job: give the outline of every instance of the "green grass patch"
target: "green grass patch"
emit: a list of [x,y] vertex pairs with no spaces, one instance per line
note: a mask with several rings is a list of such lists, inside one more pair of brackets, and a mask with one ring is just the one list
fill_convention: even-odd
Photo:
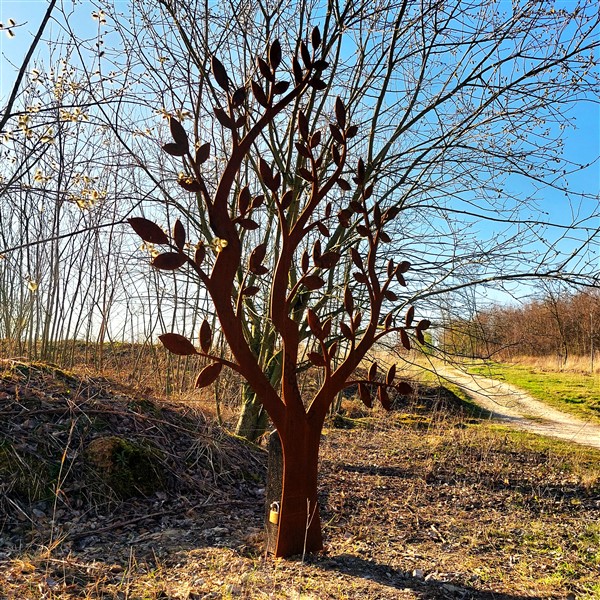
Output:
[[585,374],[569,372],[552,372],[525,365],[498,363],[486,363],[470,367],[470,372],[500,380],[516,386],[529,393],[534,397],[559,409],[584,419],[600,423],[600,374]]

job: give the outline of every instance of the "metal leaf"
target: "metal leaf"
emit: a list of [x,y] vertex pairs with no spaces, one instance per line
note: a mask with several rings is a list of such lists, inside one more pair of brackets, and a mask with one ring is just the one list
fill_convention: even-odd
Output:
[[178,179],[177,182],[182,188],[189,192],[197,193],[197,192],[201,191],[202,187],[200,184],[200,182],[195,179],[188,180],[186,179]]
[[223,90],[228,91],[229,87],[229,78],[227,74],[226,70],[223,64],[213,55],[211,58],[211,69],[215,79],[217,83]]
[[252,81],[251,86],[252,91],[257,101],[265,108],[269,106],[269,103],[266,95],[262,87],[258,82]]
[[412,323],[414,318],[415,310],[413,306],[411,306],[407,311],[405,318],[405,327],[410,327]]
[[169,240],[165,232],[155,223],[147,219],[140,217],[133,217],[128,219],[128,223],[141,238],[146,242],[157,244],[168,244]]
[[210,156],[210,143],[208,142],[198,147],[196,154],[195,160],[198,165],[202,164],[207,161]]
[[320,288],[325,284],[324,280],[320,277],[316,275],[311,275],[302,277],[302,283],[308,290],[312,291],[316,290]]
[[391,404],[387,390],[384,386],[380,385],[378,388],[378,398],[383,407],[387,411],[391,411]]
[[315,26],[312,31],[311,36],[311,40],[312,46],[315,50],[320,46],[321,42],[321,34],[319,29]]
[[417,324],[416,328],[421,331],[427,330],[431,325],[431,321],[427,319],[423,319]]
[[334,140],[339,144],[343,144],[344,143],[344,139],[342,134],[339,128],[334,124],[329,124],[330,131]]
[[266,61],[260,57],[257,57],[257,63],[262,76],[267,80],[272,82],[276,79],[274,75]]
[[298,116],[298,129],[301,136],[306,142],[309,137],[309,127],[308,120],[303,111],[299,111]]
[[182,125],[176,118],[170,117],[169,120],[169,124],[172,137],[176,144],[186,148],[186,151],[189,147],[189,143],[187,135]]
[[282,56],[282,52],[281,45],[278,39],[275,39],[269,48],[268,55],[269,64],[272,70],[275,71],[281,63]]
[[323,322],[322,327],[323,334],[324,338],[326,338],[330,335],[332,326],[332,318],[330,317]]
[[336,266],[339,261],[341,257],[340,253],[336,251],[329,251],[324,254],[317,260],[315,260],[315,264],[318,268],[325,269],[330,269]]
[[208,353],[212,344],[212,331],[210,325],[206,319],[204,319],[201,325],[199,335],[199,341],[201,348],[204,353]]
[[342,130],[346,128],[346,108],[343,102],[338,95],[335,102],[335,109],[336,119],[339,126]]
[[292,203],[294,199],[294,195],[293,190],[289,190],[285,192],[280,201],[281,207],[285,211]]
[[179,334],[173,333],[167,333],[159,336],[159,339],[166,349],[172,353],[178,355],[193,355],[198,353],[192,343],[185,337]]
[[400,273],[404,273],[406,272],[410,269],[411,265],[411,263],[407,261],[402,261],[399,266],[399,271]]
[[319,367],[323,367],[326,365],[326,361],[324,357],[320,353],[316,352],[309,352],[308,355],[309,360],[316,366]]
[[206,254],[206,250],[204,245],[203,244],[199,244],[196,248],[194,257],[194,261],[197,266],[201,266],[205,258]]
[[350,328],[346,323],[342,321],[339,325],[340,326],[340,330],[343,336],[350,341],[353,341],[355,337]]
[[316,90],[323,90],[327,88],[327,83],[318,77],[314,76],[309,82],[309,85],[313,87]]
[[399,331],[400,335],[400,339],[403,347],[407,350],[411,350],[411,345],[410,340],[408,335],[404,329],[400,329]]
[[350,250],[351,258],[353,263],[357,268],[362,270],[363,269],[363,265],[362,258],[356,247],[351,247]]
[[398,300],[398,296],[391,290],[386,290],[384,294],[385,298],[390,301],[394,302]]
[[230,129],[235,129],[235,123],[227,114],[222,108],[218,107],[214,109],[215,115],[220,124],[224,127]]
[[203,369],[199,374],[196,380],[195,385],[196,388],[201,388],[206,387],[214,382],[218,377],[222,369],[222,363],[212,363]]
[[273,92],[275,95],[279,95],[283,94],[288,90],[290,86],[290,82],[286,80],[281,80],[283,81],[278,81],[274,84],[273,88]]
[[187,146],[174,143],[167,143],[162,146],[162,149],[169,154],[173,156],[182,157],[180,156],[185,156],[188,150]]
[[357,233],[363,237],[368,237],[370,232],[368,228],[364,225],[357,225],[356,229]]
[[378,365],[377,362],[373,362],[368,372],[368,377],[369,381],[375,381],[377,374],[378,369]]
[[309,159],[311,158],[311,154],[308,147],[303,144],[299,142],[295,142],[295,145],[296,149],[301,156],[305,158]]
[[309,307],[307,310],[307,319],[309,327],[314,335],[319,339],[324,338],[320,320],[317,314]]
[[250,204],[251,196],[249,186],[245,185],[240,191],[238,195],[237,202],[239,214],[242,216],[245,215],[248,210]]
[[338,178],[336,182],[340,188],[344,191],[349,191],[351,190],[351,186],[348,181],[340,177],[341,178]]
[[253,220],[248,218],[243,218],[245,219],[237,219],[236,222],[243,228],[247,230],[255,230],[259,228],[259,224],[257,223]]
[[346,137],[347,139],[351,139],[357,135],[358,131],[358,126],[356,125],[352,125],[347,129],[346,133]]
[[300,167],[298,171],[301,177],[307,181],[312,182],[314,181],[314,177],[311,171],[303,167]]
[[251,253],[249,259],[249,270],[256,274],[264,274],[263,271],[267,268],[262,267],[262,263],[266,255],[267,247],[267,243],[260,243]]
[[185,228],[179,219],[177,219],[174,225],[173,232],[173,238],[176,244],[179,249],[183,250],[186,240],[186,232]]
[[167,252],[157,255],[151,262],[152,266],[161,270],[176,270],[185,264],[187,257],[183,254],[176,252]]
[[294,57],[292,61],[292,66],[294,77],[295,83],[298,84],[302,81],[303,77],[303,70],[297,58],[298,57]]
[[238,107],[242,105],[246,99],[247,95],[247,91],[245,87],[240,87],[234,91],[231,97],[231,103],[234,107]]
[[364,383],[360,382],[358,385],[358,393],[361,400],[368,408],[372,408],[372,399],[368,387]]
[[247,286],[243,288],[241,292],[242,296],[253,296],[257,294],[260,290],[261,289],[257,286]]
[[345,228],[349,228],[351,224],[350,221],[351,218],[353,213],[348,209],[342,209],[338,214],[338,219],[340,223],[341,226]]
[[319,231],[324,237],[328,237],[330,236],[330,232],[328,228],[323,222],[324,221],[317,221],[316,226]]
[[304,41],[301,41],[300,46],[300,51],[302,60],[304,64],[307,69],[311,69],[312,67],[312,60],[311,55]]
[[385,231],[381,230],[379,232],[379,238],[382,242],[387,243],[391,242],[391,238]]
[[301,266],[303,273],[307,272],[309,268],[309,255],[307,251],[308,250],[304,250],[301,260]]
[[396,365],[394,362],[389,368],[386,374],[386,376],[385,381],[387,385],[391,385],[393,382],[395,377],[396,371]]
[[404,381],[400,382],[396,385],[396,387],[397,391],[402,395],[408,395],[412,393],[413,389],[411,385]]
[[319,239],[316,239],[314,243],[313,248],[312,255],[315,262],[321,257],[321,243]]
[[352,294],[349,286],[346,286],[344,292],[344,307],[351,318],[354,311],[354,302]]

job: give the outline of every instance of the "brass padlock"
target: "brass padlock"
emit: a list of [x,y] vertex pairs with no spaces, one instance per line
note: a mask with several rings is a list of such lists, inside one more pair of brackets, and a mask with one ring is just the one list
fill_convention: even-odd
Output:
[[270,506],[269,521],[274,524],[278,524],[279,520],[279,514],[280,506],[279,502],[272,502]]

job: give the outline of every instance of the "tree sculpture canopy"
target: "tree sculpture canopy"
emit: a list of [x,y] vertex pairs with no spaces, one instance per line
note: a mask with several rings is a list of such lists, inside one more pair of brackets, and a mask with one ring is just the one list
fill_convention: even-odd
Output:
[[[353,165],[349,160],[349,141],[358,134],[340,97],[334,101],[331,122],[319,129],[310,129],[307,113],[314,105],[314,96],[327,88],[320,75],[328,68],[319,29],[314,28],[308,45],[300,40],[298,54],[291,59],[291,79],[285,79],[280,41],[276,40],[269,44],[265,57],[256,57],[257,75],[248,85],[236,86],[218,57],[211,57],[212,78],[221,91],[224,105],[214,108],[215,118],[232,143],[215,190],[210,191],[202,172],[210,156],[210,142],[191,147],[186,130],[178,120],[170,118],[171,141],[162,147],[168,154],[181,158],[185,169],[178,182],[185,189],[197,195],[209,221],[214,239],[197,241],[194,252],[189,251],[186,228],[178,218],[170,236],[154,222],[144,218],[130,218],[129,223],[144,241],[167,248],[152,260],[153,267],[165,270],[189,268],[208,292],[232,355],[229,359],[212,352],[213,331],[205,319],[199,330],[199,351],[191,341],[175,332],[159,336],[166,348],[177,355],[200,355],[212,361],[198,375],[196,387],[206,387],[216,380],[224,366],[238,372],[251,386],[280,434],[284,463],[276,555],[286,556],[323,547],[317,503],[317,464],[321,431],[327,412],[338,393],[348,385],[357,385],[360,399],[371,408],[375,394],[385,409],[390,409],[390,387],[405,393],[411,389],[406,382],[396,380],[395,364],[382,374],[374,361],[364,378],[353,374],[374,344],[384,336],[397,331],[405,348],[411,348],[411,335],[423,342],[423,332],[431,324],[425,319],[414,324],[414,308],[409,308],[402,324],[395,324],[394,309],[399,298],[394,288],[406,285],[404,277],[410,263],[391,258],[381,262],[381,249],[391,240],[385,229],[400,210],[393,205],[385,206],[374,196],[374,174],[360,157]],[[255,302],[264,302],[281,351],[281,384],[275,388],[266,376],[249,341],[248,325]],[[287,119],[295,136],[296,163],[286,170],[275,155],[270,160],[260,152],[259,136],[270,124]],[[321,386],[310,399],[302,396],[299,383],[305,355],[314,368],[322,370]],[[257,244],[252,234],[264,223],[277,223],[277,245]],[[249,160],[255,163],[261,189],[254,189],[243,166]],[[341,247],[336,230],[352,231]],[[337,287],[325,284],[328,279],[339,287],[337,298],[323,292]],[[352,270],[352,283],[342,275]]]

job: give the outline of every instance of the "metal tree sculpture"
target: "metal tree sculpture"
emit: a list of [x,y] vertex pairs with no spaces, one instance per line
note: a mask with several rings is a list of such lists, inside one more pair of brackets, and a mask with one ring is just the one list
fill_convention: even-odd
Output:
[[[244,87],[235,87],[223,64],[214,56],[211,60],[212,76],[226,98],[227,108],[215,108],[215,117],[231,138],[231,149],[214,193],[210,193],[203,177],[203,165],[211,155],[209,143],[192,148],[182,124],[171,117],[169,126],[174,141],[163,146],[166,153],[181,157],[188,174],[178,180],[183,188],[200,196],[215,238],[208,244],[199,241],[193,255],[188,254],[186,229],[178,219],[170,236],[154,222],[140,217],[128,221],[144,241],[169,248],[151,261],[157,269],[174,270],[185,266],[194,272],[210,296],[233,358],[227,359],[211,353],[213,333],[206,319],[199,328],[199,351],[190,340],[174,332],[159,336],[166,348],[177,355],[200,355],[212,361],[197,376],[196,387],[208,386],[217,379],[224,365],[236,371],[248,382],[263,404],[280,436],[284,462],[282,488],[275,556],[286,556],[322,549],[322,538],[317,499],[317,471],[321,430],[328,411],[337,394],[348,385],[357,385],[360,398],[370,408],[374,390],[383,407],[390,409],[388,390],[393,386],[406,393],[410,388],[405,382],[395,383],[395,364],[380,378],[377,363],[373,363],[366,378],[350,379],[376,340],[391,332],[399,332],[402,344],[410,349],[409,329],[420,341],[430,322],[423,320],[413,326],[414,309],[409,309],[402,326],[395,326],[393,305],[398,299],[391,287],[405,284],[403,276],[410,266],[406,261],[378,265],[377,254],[379,247],[390,240],[383,227],[400,212],[394,206],[385,209],[372,199],[373,185],[369,185],[366,165],[360,159],[354,170],[355,192],[334,216],[330,199],[338,188],[347,193],[352,187],[346,179],[348,141],[357,134],[357,127],[349,124],[345,104],[337,97],[327,137],[322,130],[310,131],[307,116],[297,107],[292,114],[300,138],[294,143],[298,154],[297,173],[277,173],[262,156],[258,158],[258,175],[266,194],[254,196],[248,184],[242,186],[240,171],[262,131],[309,90],[321,91],[327,87],[320,75],[329,65],[319,53],[322,47],[320,31],[313,29],[310,46],[300,41],[299,54],[291,59],[293,82],[277,79],[282,60],[281,44],[276,40],[268,46],[266,59],[257,57],[258,78],[250,83],[251,93]],[[267,315],[278,335],[282,356],[281,387],[276,390],[265,375],[247,339],[245,311],[253,296],[266,287],[269,297]],[[325,279],[347,263],[330,238],[330,227],[338,223],[345,228],[356,228],[355,242],[349,249],[355,283],[369,303],[366,317],[356,305],[349,283],[345,285],[339,300],[327,299],[339,309],[325,318],[319,316]],[[259,229],[255,214],[272,206],[279,230],[279,247],[270,249],[263,243],[247,248],[245,231]],[[322,385],[311,399],[302,398],[299,384],[302,356],[306,349],[309,362],[322,371]],[[303,184],[292,187],[298,175]],[[272,270],[264,264],[271,260]]]

